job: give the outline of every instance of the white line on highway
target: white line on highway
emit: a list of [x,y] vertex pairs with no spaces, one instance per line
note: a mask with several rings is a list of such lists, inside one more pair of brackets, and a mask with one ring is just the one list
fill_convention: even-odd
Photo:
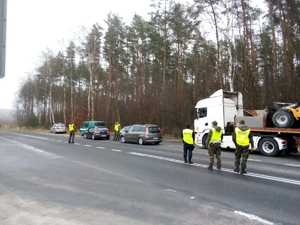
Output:
[[101,146],[99,146],[95,148],[99,149],[105,149],[105,148]]
[[283,165],[285,165],[291,167],[299,167],[300,169],[300,164],[293,164],[287,163]]
[[29,150],[33,152],[37,153],[48,158],[53,159],[63,158],[63,157],[53,153],[48,152],[44,150],[37,148],[33,146],[29,145],[13,140],[11,140],[4,138],[1,137],[1,139],[6,140],[6,141],[17,145],[18,146],[19,146],[27,150]]
[[51,140],[49,139],[44,137],[40,137],[31,135],[23,134],[16,133],[16,135],[26,137],[37,139],[42,140]]
[[163,191],[169,192],[176,193],[177,191],[173,189],[166,189]]
[[116,149],[111,149],[111,151],[116,152],[122,152],[122,150]]
[[86,147],[92,147],[92,145],[83,145]]
[[79,145],[77,146],[81,145],[78,143],[74,143],[74,145]]
[[274,223],[264,219],[255,215],[246,213],[241,211],[234,211],[234,213],[245,217],[249,219],[250,220],[258,221],[258,222],[270,225],[274,225]]
[[[244,176],[254,177],[257,178],[274,181],[285,183],[292,184],[300,186],[300,181],[286,178],[271,176],[262,174],[254,173],[246,173],[248,174],[244,174]],[[147,154],[135,152],[130,152],[127,154],[143,157],[152,158],[166,161],[171,162],[182,164],[184,164],[182,160],[173,159],[173,158],[162,157],[160,156]],[[203,168],[207,168],[207,165],[195,163],[190,166],[202,167]],[[235,173],[232,169],[222,168],[222,171],[230,173]]]
[[262,162],[262,160],[254,159],[248,159],[248,161],[261,162]]

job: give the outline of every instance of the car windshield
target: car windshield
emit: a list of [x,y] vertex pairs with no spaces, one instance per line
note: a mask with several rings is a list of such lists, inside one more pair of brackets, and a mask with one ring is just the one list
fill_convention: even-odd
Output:
[[156,126],[152,126],[154,127],[148,127],[149,134],[150,133],[160,133],[160,128]]
[[105,127],[105,123],[101,121],[99,122],[95,122],[95,126],[98,127]]

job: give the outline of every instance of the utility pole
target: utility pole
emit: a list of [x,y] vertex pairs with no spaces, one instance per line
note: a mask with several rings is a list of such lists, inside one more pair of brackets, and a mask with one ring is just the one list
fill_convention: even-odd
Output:
[[6,23],[7,5],[7,1],[5,0],[0,0],[0,78],[3,78],[5,75],[5,61],[6,38]]

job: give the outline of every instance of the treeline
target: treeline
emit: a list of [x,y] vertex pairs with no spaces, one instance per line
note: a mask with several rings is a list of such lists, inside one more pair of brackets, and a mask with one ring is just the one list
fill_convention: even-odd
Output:
[[168,133],[175,133],[186,124],[193,122],[195,102],[220,88],[232,91],[241,91],[244,96],[244,104],[246,108],[259,108],[270,105],[275,101],[300,101],[300,2],[296,0],[263,0],[265,8],[255,8],[251,0],[195,0],[189,5],[169,0],[152,1],[149,20],[135,14],[129,26],[117,15],[109,14],[105,20],[106,28],[104,29],[97,24],[93,25],[82,43],[70,42],[67,48],[62,50],[56,54],[46,53],[35,73],[21,85],[16,106],[19,125],[43,126],[47,127],[55,122],[67,122],[73,119],[78,123],[86,119],[104,120],[111,125],[115,120],[120,120],[123,125],[136,122],[147,122],[160,124]]

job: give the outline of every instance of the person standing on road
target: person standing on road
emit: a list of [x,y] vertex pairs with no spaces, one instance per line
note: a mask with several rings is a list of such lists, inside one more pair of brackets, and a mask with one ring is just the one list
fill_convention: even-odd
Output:
[[121,125],[118,120],[116,123],[115,121],[114,128],[114,141],[119,141],[120,135]]
[[190,125],[187,125],[185,129],[183,129],[182,133],[183,147],[183,153],[184,163],[188,163],[191,164],[194,163],[190,160],[192,160],[192,152],[194,148],[194,143],[195,135],[193,130],[191,128],[190,130]]
[[69,139],[68,143],[74,143],[76,128],[76,126],[74,122],[70,122],[68,126],[69,134]]
[[208,135],[207,142],[209,157],[209,164],[208,168],[209,170],[213,170],[214,161],[214,157],[216,154],[217,164],[217,169],[220,170],[221,168],[221,143],[223,139],[223,133],[221,127],[219,127],[216,121],[213,121],[212,124],[212,128],[209,133]]
[[[246,168],[247,170],[247,161],[249,154],[249,147],[251,144],[251,149],[255,148],[254,147],[253,141],[253,137],[250,130],[248,126],[245,125],[245,121],[242,119],[239,123],[238,127],[236,127],[232,137],[236,147],[235,154],[235,165],[234,172],[238,173],[243,174],[247,173]],[[242,163],[241,161],[240,163],[241,159],[242,157]],[[241,165],[241,169],[240,171],[240,167]]]

